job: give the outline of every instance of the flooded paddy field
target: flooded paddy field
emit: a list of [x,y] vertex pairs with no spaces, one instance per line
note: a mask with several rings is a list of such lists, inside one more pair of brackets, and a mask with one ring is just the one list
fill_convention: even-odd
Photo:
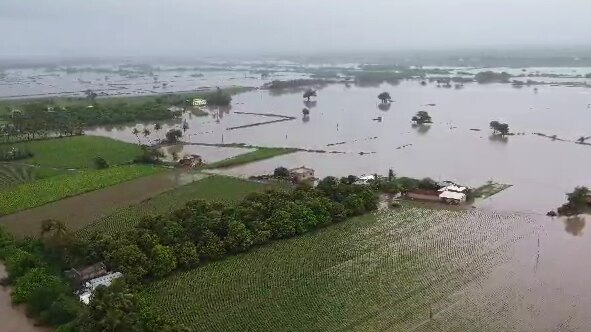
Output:
[[[325,153],[300,152],[223,171],[229,174],[247,176],[268,173],[278,166],[294,167],[304,165],[315,168],[317,176],[378,173],[385,174],[390,167],[400,176],[432,177],[438,180],[453,180],[473,186],[479,186],[490,180],[514,186],[486,201],[484,206],[509,211],[526,211],[543,213],[563,203],[565,193],[578,185],[589,185],[588,166],[591,162],[591,146],[574,143],[578,138],[591,136],[591,89],[557,86],[526,87],[518,89],[506,84],[467,84],[461,89],[445,89],[433,83],[423,87],[416,81],[405,81],[398,85],[383,84],[373,87],[360,87],[335,84],[319,90],[317,98],[309,103],[302,99],[301,91],[285,92],[258,90],[234,96],[232,108],[208,110],[209,116],[198,117],[188,114],[185,119],[163,125],[163,129],[139,140],[156,141],[170,128],[179,127],[184,120],[190,125],[182,140],[186,142],[214,144],[243,143],[255,146],[289,147],[318,150]],[[132,127],[90,130],[87,134],[107,136],[130,142],[137,142],[139,138],[132,134]],[[264,116],[243,113],[263,113],[297,117],[293,120],[233,130],[226,129],[269,120]],[[488,123],[494,120],[508,123],[513,136],[493,136]],[[425,126],[412,126],[410,118],[420,110],[428,111],[435,123]],[[380,106],[376,95],[383,91],[389,91],[394,101],[388,106]],[[302,117],[303,107],[310,109],[309,117]],[[199,154],[200,149],[192,147],[191,151]],[[550,137],[538,136],[536,132]]]
[[335,225],[298,238],[279,242],[260,248],[249,254],[236,256],[175,275],[151,285],[145,293],[158,310],[180,320],[187,325],[210,331],[240,330],[245,331],[504,331],[585,331],[590,329],[591,303],[587,277],[591,272],[588,265],[578,259],[591,249],[588,232],[583,231],[574,236],[561,221],[551,221],[522,214],[493,212],[485,209],[466,211],[429,210],[406,207],[400,210],[381,212]]

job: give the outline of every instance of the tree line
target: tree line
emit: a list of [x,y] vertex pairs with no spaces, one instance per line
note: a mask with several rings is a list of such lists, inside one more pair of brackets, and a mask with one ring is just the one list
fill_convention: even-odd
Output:
[[[333,177],[322,179],[316,188],[301,186],[291,191],[274,190],[261,193],[252,193],[236,204],[229,204],[199,200],[193,201],[167,215],[145,217],[133,229],[115,236],[98,232],[85,240],[73,236],[60,221],[48,220],[42,223],[41,239],[17,242],[0,228],[0,259],[5,260],[10,282],[13,286],[13,302],[25,304],[29,314],[44,324],[58,327],[57,331],[187,331],[185,327],[164,319],[144,305],[139,291],[143,282],[160,279],[176,270],[195,268],[202,264],[244,251],[271,241],[293,237],[377,209],[377,194],[370,187],[353,185],[346,177],[340,180]],[[88,306],[82,305],[73,294],[74,286],[63,279],[62,272],[70,267],[102,262],[111,270],[123,272],[124,277],[108,288],[98,287]]]
[[142,122],[173,119],[178,114],[168,111],[166,106],[153,102],[138,104],[123,103],[105,104],[94,103],[90,106],[78,105],[65,107],[51,106],[41,103],[26,104],[20,109],[10,109],[10,116],[6,118],[7,123],[1,127],[2,134],[10,141],[12,137],[28,140],[51,135],[70,136],[82,134],[84,127],[99,126],[132,122]]

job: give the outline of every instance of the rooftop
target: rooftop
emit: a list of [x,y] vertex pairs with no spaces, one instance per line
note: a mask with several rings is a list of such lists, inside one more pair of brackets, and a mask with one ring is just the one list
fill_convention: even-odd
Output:
[[310,172],[314,172],[314,169],[305,167],[306,166],[300,166],[302,167],[293,168],[288,171],[291,173],[301,173]]
[[443,199],[464,200],[466,198],[466,194],[451,191],[444,191],[438,196]]

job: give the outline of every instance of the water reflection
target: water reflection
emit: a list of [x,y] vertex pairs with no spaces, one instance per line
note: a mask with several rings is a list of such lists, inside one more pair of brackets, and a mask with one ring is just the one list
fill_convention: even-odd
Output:
[[585,217],[579,216],[574,216],[563,219],[563,221],[565,225],[565,231],[570,234],[574,236],[582,236],[583,232],[582,232],[585,226],[586,222]]
[[317,106],[317,100],[313,100],[307,101],[309,100],[304,100],[304,105],[308,108],[313,108]]
[[508,137],[504,135],[491,134],[488,138],[492,142],[505,144],[508,143]]
[[389,103],[379,103],[378,105],[378,109],[382,111],[386,111],[390,110],[391,106],[391,103],[387,102]]
[[410,126],[412,126],[412,128],[416,130],[418,134],[424,135],[425,134],[431,129],[431,125],[425,124],[418,124],[414,123]]

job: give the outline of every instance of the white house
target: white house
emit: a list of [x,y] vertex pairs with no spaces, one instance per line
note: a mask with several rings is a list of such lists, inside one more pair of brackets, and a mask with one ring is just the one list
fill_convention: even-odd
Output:
[[79,295],[80,301],[89,305],[92,294],[97,287],[102,286],[108,287],[112,284],[113,280],[118,279],[124,275],[120,272],[115,272],[96,278],[90,280],[85,283],[85,291]]
[[361,185],[368,185],[370,182],[371,181],[375,180],[375,176],[373,175],[363,175],[359,177],[357,181],[354,182],[354,184]]
[[443,191],[439,196],[440,199],[445,202],[455,204],[459,204],[465,202],[467,197],[466,194],[452,191]]
[[196,98],[192,100],[192,105],[195,106],[205,106],[207,105],[207,101],[204,99],[200,98]]
[[459,193],[466,193],[468,190],[468,188],[463,186],[455,185],[455,184],[453,185],[449,185],[445,187],[439,189],[438,191],[442,192],[449,191]]

